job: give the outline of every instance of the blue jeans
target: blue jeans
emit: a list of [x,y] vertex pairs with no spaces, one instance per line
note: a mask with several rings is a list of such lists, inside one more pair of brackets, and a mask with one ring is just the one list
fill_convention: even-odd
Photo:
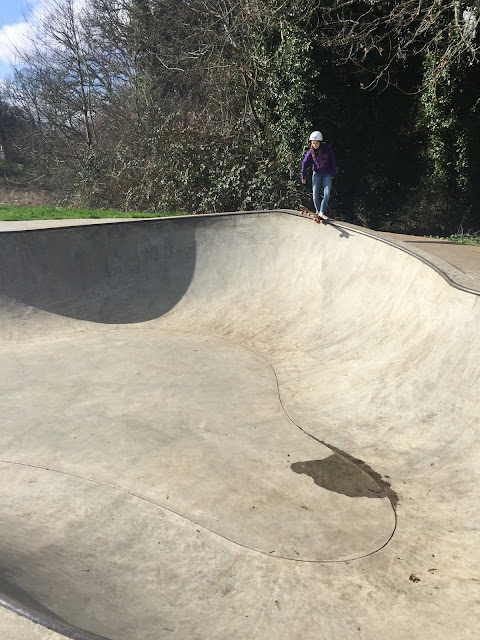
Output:
[[[316,213],[325,213],[325,211],[330,195],[332,183],[332,174],[320,174],[314,171],[312,176],[313,198]],[[323,197],[321,200],[321,191],[322,181],[323,183]]]

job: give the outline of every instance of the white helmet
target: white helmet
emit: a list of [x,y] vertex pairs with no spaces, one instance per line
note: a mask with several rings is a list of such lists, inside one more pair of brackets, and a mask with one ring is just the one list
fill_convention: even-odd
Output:
[[315,131],[313,132],[312,132],[309,138],[309,141],[321,141],[323,140],[323,136],[321,132],[319,131]]

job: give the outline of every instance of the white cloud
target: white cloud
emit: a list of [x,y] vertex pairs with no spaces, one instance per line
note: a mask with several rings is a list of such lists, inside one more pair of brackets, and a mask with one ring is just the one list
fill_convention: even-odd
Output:
[[27,22],[21,22],[11,25],[5,25],[0,31],[0,61],[9,64],[14,64],[16,59],[16,52],[25,48],[28,41],[28,35],[31,31],[31,25]]
[[[31,48],[30,44],[35,38],[36,31],[39,25],[43,23],[48,16],[50,12],[63,3],[56,0],[37,0],[34,2],[29,3],[29,14],[26,19],[15,24],[5,25],[0,29],[0,63],[11,65],[17,61],[18,52],[26,51]],[[87,5],[86,0],[73,0],[74,9],[78,11]]]

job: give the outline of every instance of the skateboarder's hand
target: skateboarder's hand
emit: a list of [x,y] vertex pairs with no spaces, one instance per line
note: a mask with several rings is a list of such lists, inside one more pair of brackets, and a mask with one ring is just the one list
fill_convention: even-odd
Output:
[[306,179],[301,178],[303,179],[301,180],[302,184],[306,184]]

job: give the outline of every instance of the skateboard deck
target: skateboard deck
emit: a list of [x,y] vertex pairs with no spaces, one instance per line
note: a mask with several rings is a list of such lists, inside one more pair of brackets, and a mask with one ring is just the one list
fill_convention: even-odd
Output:
[[314,218],[315,222],[325,224],[327,224],[330,219],[323,214],[318,214],[301,205],[299,209],[300,214]]

